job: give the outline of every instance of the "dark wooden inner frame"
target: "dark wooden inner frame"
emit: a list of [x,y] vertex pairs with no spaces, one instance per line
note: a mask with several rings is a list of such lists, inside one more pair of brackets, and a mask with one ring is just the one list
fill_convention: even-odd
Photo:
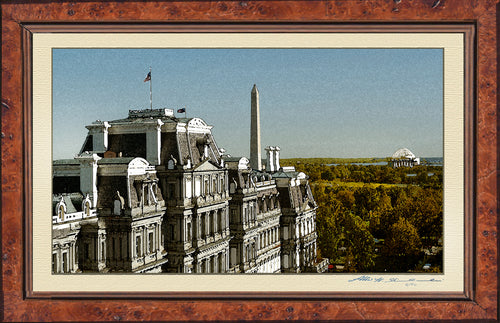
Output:
[[[460,318],[493,320],[498,317],[497,238],[497,123],[497,57],[497,1],[460,1],[442,4],[438,1],[404,1],[363,1],[348,3],[341,1],[276,1],[236,2],[224,1],[215,3],[203,1],[183,2],[150,2],[140,3],[87,2],[71,3],[8,1],[2,4],[2,170],[2,310],[4,320],[122,320],[271,319],[418,319]],[[115,32],[137,31],[139,25],[141,32],[155,32],[168,30],[201,31],[210,29],[214,31],[280,32],[331,31],[343,32],[362,31],[383,32],[400,30],[406,32],[463,32],[467,35],[465,80],[466,100],[465,180],[466,246],[465,289],[463,293],[297,293],[267,294],[232,293],[224,295],[213,293],[182,293],[174,294],[136,293],[132,294],[114,293],[33,293],[31,282],[31,165],[31,79],[30,36],[32,32],[80,31],[101,32],[106,29]],[[140,20],[134,19],[133,13],[142,14]],[[268,25],[256,24],[257,20],[264,20]],[[109,24],[91,24],[102,20]]]

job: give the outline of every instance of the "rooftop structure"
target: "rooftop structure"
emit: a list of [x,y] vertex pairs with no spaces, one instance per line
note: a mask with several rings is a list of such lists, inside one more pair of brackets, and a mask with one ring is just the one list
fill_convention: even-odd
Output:
[[316,260],[315,203],[305,174],[281,167],[279,159],[280,147],[268,146],[264,170],[260,153],[260,131],[258,113],[258,90],[253,86],[251,109],[257,112],[257,118],[252,117],[251,146],[251,159],[227,157],[217,145],[211,131],[212,127],[199,118],[177,118],[171,109],[130,110],[127,118],[108,121],[98,120],[87,126],[88,134],[79,153],[74,159],[56,160],[53,164],[53,272],[109,272],[240,273],[265,273],[317,271]]

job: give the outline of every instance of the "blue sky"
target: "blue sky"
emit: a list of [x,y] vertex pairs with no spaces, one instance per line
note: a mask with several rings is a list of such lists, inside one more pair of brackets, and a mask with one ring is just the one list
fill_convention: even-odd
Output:
[[96,120],[112,120],[126,117],[129,109],[149,108],[149,83],[143,81],[152,66],[153,108],[187,108],[187,117],[200,117],[213,127],[213,133],[218,145],[234,156],[249,156],[250,94],[253,84],[257,84],[260,94],[262,148],[269,145],[280,146],[283,158],[302,157],[388,157],[399,148],[406,147],[419,157],[441,157],[443,148],[443,54],[441,49],[53,49],[53,159],[70,158],[79,152],[87,132],[85,126]]

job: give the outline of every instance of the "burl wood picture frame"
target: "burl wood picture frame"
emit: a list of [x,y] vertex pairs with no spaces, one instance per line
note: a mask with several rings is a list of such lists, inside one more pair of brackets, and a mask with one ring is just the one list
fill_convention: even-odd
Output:
[[[103,321],[126,320],[130,321],[207,320],[405,320],[472,319],[493,321],[498,319],[498,172],[497,61],[498,1],[395,0],[347,1],[149,1],[132,2],[84,1],[41,1],[2,1],[2,8],[2,246],[2,293],[0,317],[3,321]],[[205,31],[216,32],[332,32],[355,33],[364,32],[443,33],[452,32],[464,34],[464,134],[464,193],[464,287],[462,292],[360,292],[320,293],[313,291],[297,293],[239,293],[187,292],[174,294],[145,292],[115,293],[89,293],[84,291],[69,293],[33,293],[32,178],[32,69],[31,36],[38,32],[94,33],[157,32],[201,32]]]

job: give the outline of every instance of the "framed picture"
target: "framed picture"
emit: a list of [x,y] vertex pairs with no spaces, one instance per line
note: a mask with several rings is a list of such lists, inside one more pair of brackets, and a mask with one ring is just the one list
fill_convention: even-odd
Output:
[[[423,1],[416,3],[380,3],[370,8],[364,5],[346,4],[261,1],[257,4],[223,2],[214,7],[192,7],[194,3],[155,3],[172,16],[163,17],[150,1],[141,4],[144,20],[135,23],[128,15],[136,9],[133,4],[101,3],[99,7],[87,3],[63,4],[50,3],[48,9],[55,18],[38,18],[22,11],[22,7],[30,8],[29,12],[41,12],[42,4],[2,4],[4,25],[3,90],[3,165],[2,244],[7,251],[2,257],[5,320],[35,320],[90,319],[94,320],[257,319],[335,319],[476,318],[493,319],[497,316],[496,287],[496,191],[495,162],[496,140],[495,96],[490,93],[496,82],[496,74],[489,67],[496,64],[488,53],[495,50],[493,39],[482,35],[494,33],[495,6],[485,1],[479,4],[488,9],[477,13],[468,4],[454,5]],[[188,50],[195,51],[222,49],[237,59],[234,51],[259,51],[264,56],[267,50],[299,49],[311,53],[315,49],[335,51],[341,49],[403,51],[407,57],[412,50],[433,50],[442,63],[442,113],[444,198],[443,268],[441,273],[315,273],[262,275],[256,274],[215,274],[209,268],[228,268],[232,262],[193,266],[192,273],[144,274],[112,273],[102,274],[80,273],[58,274],[60,268],[69,269],[68,259],[60,255],[61,265],[54,266],[53,240],[54,221],[44,219],[45,213],[53,213],[53,177],[70,171],[71,166],[52,163],[57,142],[64,135],[56,134],[56,102],[61,89],[56,86],[68,68],[61,63],[60,53],[84,61],[113,50],[115,54],[136,49],[136,55],[147,55],[154,50],[180,50],[170,55],[185,56]],[[155,76],[154,71],[146,69],[139,82],[149,86],[150,111],[154,112],[152,84]],[[307,10],[307,19],[287,13],[285,7]],[[138,254],[152,245],[131,240]],[[406,307],[404,312],[391,311],[395,300]],[[358,19],[368,17],[367,23],[347,23],[345,19]],[[256,24],[254,15],[262,15],[268,24]],[[190,106],[177,109],[177,113],[191,113]],[[95,252],[104,254],[111,249],[95,247]],[[112,149],[107,149],[99,158],[109,158]],[[458,19],[453,13],[458,7],[464,15]],[[414,21],[389,24],[405,17]],[[66,12],[65,19],[56,18],[56,12]],[[216,16],[223,17],[215,23],[205,23]],[[107,24],[92,23],[95,18],[106,20]],[[429,15],[429,19],[419,19],[418,12]],[[123,301],[135,311],[123,310]],[[89,59],[80,51],[93,51]],[[79,78],[69,74],[66,81]],[[183,16],[188,12],[194,13],[191,18]],[[170,191],[166,182],[163,191]],[[215,58],[217,54],[204,52]],[[237,15],[243,9],[243,18]],[[163,164],[168,165],[168,155]]]

